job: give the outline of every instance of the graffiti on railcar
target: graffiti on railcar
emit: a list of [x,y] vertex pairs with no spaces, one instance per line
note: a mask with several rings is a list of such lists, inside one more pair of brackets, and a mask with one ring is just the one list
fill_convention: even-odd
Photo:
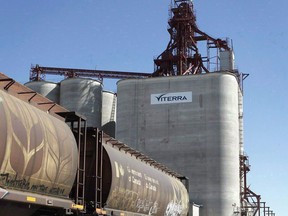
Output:
[[2,185],[9,188],[19,189],[23,190],[27,190],[33,192],[43,193],[47,194],[60,195],[64,195],[65,193],[65,188],[57,187],[48,187],[47,185],[41,184],[34,184],[29,181],[28,178],[20,178],[16,175],[12,175],[8,173],[1,173],[0,176],[0,185]]

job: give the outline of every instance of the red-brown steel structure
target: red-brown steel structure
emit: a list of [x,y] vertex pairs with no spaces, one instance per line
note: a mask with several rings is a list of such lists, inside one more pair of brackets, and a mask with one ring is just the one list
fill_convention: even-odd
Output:
[[274,214],[272,210],[270,210],[270,207],[266,206],[266,202],[261,202],[261,196],[252,191],[247,184],[247,174],[250,170],[250,168],[248,156],[244,155],[240,155],[240,173],[241,185],[240,189],[241,201],[241,216],[262,216],[260,215],[267,216],[275,216],[275,212]]
[[[37,65],[31,67],[30,74],[30,81],[45,80],[45,74],[52,75],[62,75],[68,78],[75,77],[97,77],[100,81],[104,78],[124,79],[131,78],[145,78],[153,76],[191,75],[206,72],[206,73],[210,72],[210,48],[217,48],[217,54],[219,50],[230,50],[227,40],[215,39],[199,29],[196,24],[196,17],[193,8],[193,4],[191,0],[175,0],[171,5],[170,12],[171,16],[168,23],[169,25],[168,31],[170,35],[170,40],[165,51],[164,51],[154,60],[155,68],[154,73],[128,72],[115,71],[82,69],[70,68],[48,67],[44,67]],[[202,57],[198,48],[197,43],[201,41],[206,41],[207,45],[207,56]]]
[[200,41],[207,41],[207,49],[214,48],[221,50],[230,50],[227,40],[216,39],[210,36],[199,29],[196,24],[196,17],[193,8],[193,4],[191,0],[176,0],[172,3],[170,12],[171,16],[168,23],[169,24],[168,31],[170,35],[170,40],[165,51],[164,51],[154,60],[155,66],[155,71],[152,76],[172,76],[192,74],[198,74],[204,72],[209,73],[209,68],[202,63],[205,61],[209,64],[210,59],[208,56],[202,57],[196,43]]
[[92,77],[97,78],[102,81],[104,77],[105,78],[119,79],[138,78],[145,78],[151,76],[151,73],[129,72],[114,71],[102,70],[79,69],[74,68],[70,68],[48,67],[44,67],[37,65],[36,66],[32,66],[30,72],[30,81],[34,81],[45,80],[45,76],[46,74],[51,75],[58,75],[63,76],[67,78],[78,77]]

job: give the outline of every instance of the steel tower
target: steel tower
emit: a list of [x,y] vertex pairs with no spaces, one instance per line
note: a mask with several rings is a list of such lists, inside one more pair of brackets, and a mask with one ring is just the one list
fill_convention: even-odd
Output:
[[[216,48],[220,50],[231,50],[226,40],[215,39],[202,31],[197,27],[195,14],[193,8],[193,4],[191,0],[175,0],[171,5],[168,31],[170,35],[170,40],[165,51],[164,51],[154,60],[155,66],[155,71],[152,76],[172,76],[194,74],[198,74],[204,72],[209,73],[209,57],[202,57],[197,46],[198,41],[207,41],[207,48]],[[206,67],[203,62],[207,62]]]

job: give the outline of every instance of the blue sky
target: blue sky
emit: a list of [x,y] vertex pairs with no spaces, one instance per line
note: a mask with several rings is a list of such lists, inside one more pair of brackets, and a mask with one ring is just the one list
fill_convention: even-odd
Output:
[[[169,0],[128,0],[124,1],[116,0],[107,1],[93,0],[11,0],[7,1],[1,0],[0,15],[0,71],[23,83],[29,80],[29,72],[31,64],[38,64],[45,66],[147,72],[153,72],[153,58],[160,54],[167,45],[169,37],[167,32],[168,10]],[[252,1],[221,0],[217,1],[201,0],[194,0],[194,7],[196,11],[198,28],[216,38],[230,37],[233,41],[237,67],[241,72],[251,74],[245,81],[244,90],[244,114],[245,150],[250,159],[251,171],[248,175],[248,179],[251,189],[262,196],[262,201],[266,201],[277,215],[287,215],[288,173],[288,142],[287,112],[288,108],[287,83],[288,31],[287,1],[258,0]],[[117,88],[108,82],[105,87],[112,90]],[[50,79],[57,82],[57,76]]]

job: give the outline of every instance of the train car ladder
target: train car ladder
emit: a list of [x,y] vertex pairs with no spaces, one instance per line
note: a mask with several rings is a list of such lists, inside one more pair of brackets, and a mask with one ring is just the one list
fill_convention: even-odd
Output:
[[[86,120],[84,123],[85,127],[81,129],[81,120],[79,117],[78,126],[78,143],[77,141],[78,149],[78,166],[77,173],[76,192],[76,204],[83,205],[85,204],[85,199],[84,201],[85,193],[85,171],[86,149]],[[82,136],[82,140],[81,138]]]
[[103,132],[97,129],[95,130],[96,146],[95,152],[96,158],[96,162],[95,171],[96,175],[95,184],[95,207],[98,208],[102,208],[103,206],[102,194],[103,180],[103,138]]
[[[85,162],[86,160],[86,147],[87,129],[86,118],[77,113],[72,111],[73,112],[57,112],[56,114],[64,118],[65,122],[69,123],[72,131],[75,137],[78,149],[78,156],[77,171],[76,182],[75,182],[72,190],[71,195],[77,205],[82,205],[83,207],[83,213],[85,210],[85,178],[86,172],[85,174],[86,166]],[[76,123],[76,127],[75,128],[74,123]]]

